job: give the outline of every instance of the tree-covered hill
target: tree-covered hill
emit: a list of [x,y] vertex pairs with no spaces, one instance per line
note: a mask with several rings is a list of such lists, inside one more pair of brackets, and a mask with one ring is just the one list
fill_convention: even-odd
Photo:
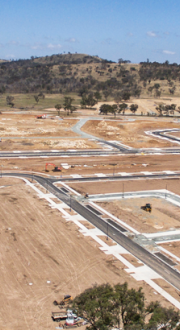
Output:
[[120,59],[118,63],[102,59],[97,56],[92,56],[84,54],[67,54],[60,54],[36,58],[31,56],[32,59],[12,61],[0,61],[0,93],[4,93],[8,94],[13,93],[69,93],[74,92],[81,96],[88,93],[100,92],[106,100],[109,96],[113,97],[117,101],[129,95],[133,97],[138,97],[141,95],[153,95],[156,97],[167,94],[175,94],[178,92],[180,77],[180,65],[175,64],[169,64],[167,60],[165,63],[149,62],[149,61],[138,64],[132,64],[127,61]]

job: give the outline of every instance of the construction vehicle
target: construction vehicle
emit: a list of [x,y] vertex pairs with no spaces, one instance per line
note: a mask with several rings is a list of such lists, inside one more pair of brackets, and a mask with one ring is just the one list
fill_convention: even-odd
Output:
[[35,118],[40,119],[46,119],[46,114],[42,114],[44,115],[39,115]]
[[70,310],[64,310],[62,311],[56,312],[52,312],[52,313],[51,317],[53,321],[59,322],[59,321],[68,319],[69,318],[75,318],[76,320],[77,316],[77,315],[72,312],[74,311]]
[[73,299],[71,295],[65,295],[63,299],[59,302],[55,300],[53,303],[53,304],[57,306],[58,305],[59,306],[63,306],[67,305],[71,302],[72,302]]
[[45,171],[48,172],[49,172],[48,167],[49,166],[54,166],[53,170],[51,171],[57,172],[58,171],[62,171],[62,167],[59,167],[52,163],[46,163],[45,167]]
[[146,203],[146,205],[142,206],[141,209],[147,212],[151,213],[152,209],[152,207],[150,203]]

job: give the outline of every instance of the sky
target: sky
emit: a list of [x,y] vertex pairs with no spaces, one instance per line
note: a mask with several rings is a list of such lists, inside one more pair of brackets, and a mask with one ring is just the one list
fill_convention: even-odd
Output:
[[74,53],[80,53],[92,55],[97,55],[101,58],[117,62],[119,58],[136,63],[149,59],[149,61],[165,62],[167,60],[171,63],[180,63],[180,0],[174,0],[81,0],[7,0],[0,0],[0,59],[25,59],[35,56],[39,57],[53,54]]

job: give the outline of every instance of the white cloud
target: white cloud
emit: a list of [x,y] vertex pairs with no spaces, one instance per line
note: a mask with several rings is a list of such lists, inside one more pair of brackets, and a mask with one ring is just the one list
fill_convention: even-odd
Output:
[[147,34],[149,37],[157,37],[157,34],[156,33],[152,31],[148,31]]
[[171,51],[165,50],[163,50],[163,52],[164,54],[173,55],[176,53]]
[[73,38],[69,38],[69,39],[64,40],[67,42],[73,43],[77,42],[77,39]]
[[59,44],[53,44],[51,43],[47,45],[47,48],[50,49],[59,49],[63,47]]
[[59,49],[63,47],[59,44],[51,44],[53,43],[45,44],[37,43],[33,45],[32,44],[31,49],[35,50],[40,49],[40,50],[45,49]]

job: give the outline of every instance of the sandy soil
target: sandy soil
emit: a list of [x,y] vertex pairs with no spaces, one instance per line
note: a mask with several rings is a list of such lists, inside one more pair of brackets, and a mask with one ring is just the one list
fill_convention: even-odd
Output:
[[[129,225],[141,233],[153,233],[161,231],[161,232],[169,230],[173,228],[176,229],[180,229],[180,208],[173,205],[165,200],[154,198],[139,198],[135,199],[128,199],[118,200],[103,202],[95,202],[101,207],[109,212],[113,215],[122,220]],[[145,205],[147,203],[151,203],[152,207],[152,211],[151,213],[141,210],[141,206]]]
[[180,123],[174,123],[171,118],[168,122],[162,121],[158,118],[150,120],[137,120],[132,122],[122,123],[118,121],[111,121],[105,120],[99,121],[95,120],[86,122],[82,129],[84,131],[106,140],[115,140],[119,141],[124,144],[137,148],[149,148],[158,147],[163,148],[161,147],[178,146],[174,143],[154,137],[146,135],[145,132],[146,131],[165,128],[180,128]]
[[148,302],[157,300],[161,301],[163,306],[171,306],[168,302],[159,295],[154,295],[154,290],[142,282],[137,282],[123,270],[126,267],[109,256],[106,255],[98,249],[97,243],[88,237],[83,237],[78,231],[76,226],[69,222],[67,224],[58,211],[50,208],[45,200],[38,199],[36,194],[26,185],[20,180],[3,178],[0,184],[6,187],[0,189],[0,211],[1,215],[0,226],[0,233],[1,237],[0,244],[0,259],[1,263],[0,284],[1,297],[0,304],[1,313],[0,324],[0,328],[5,330],[10,329],[21,330],[28,329],[32,330],[37,329],[55,329],[58,323],[54,323],[51,319],[51,312],[59,309],[52,304],[54,299],[61,299],[65,293],[74,296],[95,283],[99,284],[108,282],[113,284],[120,282],[128,281],[129,285],[137,289],[142,285]]
[[75,136],[74,139],[66,139],[46,138],[32,139],[34,138],[29,139],[25,138],[21,139],[10,139],[6,140],[2,138],[2,142],[0,142],[0,150],[3,151],[22,150],[26,151],[35,150],[51,150],[53,149],[58,150],[79,149],[94,149],[98,148],[99,150],[99,146],[93,142],[86,139],[77,139]]
[[69,119],[59,120],[60,117],[49,117],[45,119],[37,119],[35,115],[9,114],[11,115],[5,114],[0,115],[0,131],[1,137],[10,136],[48,136],[69,136],[69,132],[73,136],[77,135],[70,130],[71,127],[76,124],[77,120]]
[[165,133],[170,136],[171,136],[171,135],[176,137],[179,138],[180,136],[180,132],[171,132],[169,133]]

